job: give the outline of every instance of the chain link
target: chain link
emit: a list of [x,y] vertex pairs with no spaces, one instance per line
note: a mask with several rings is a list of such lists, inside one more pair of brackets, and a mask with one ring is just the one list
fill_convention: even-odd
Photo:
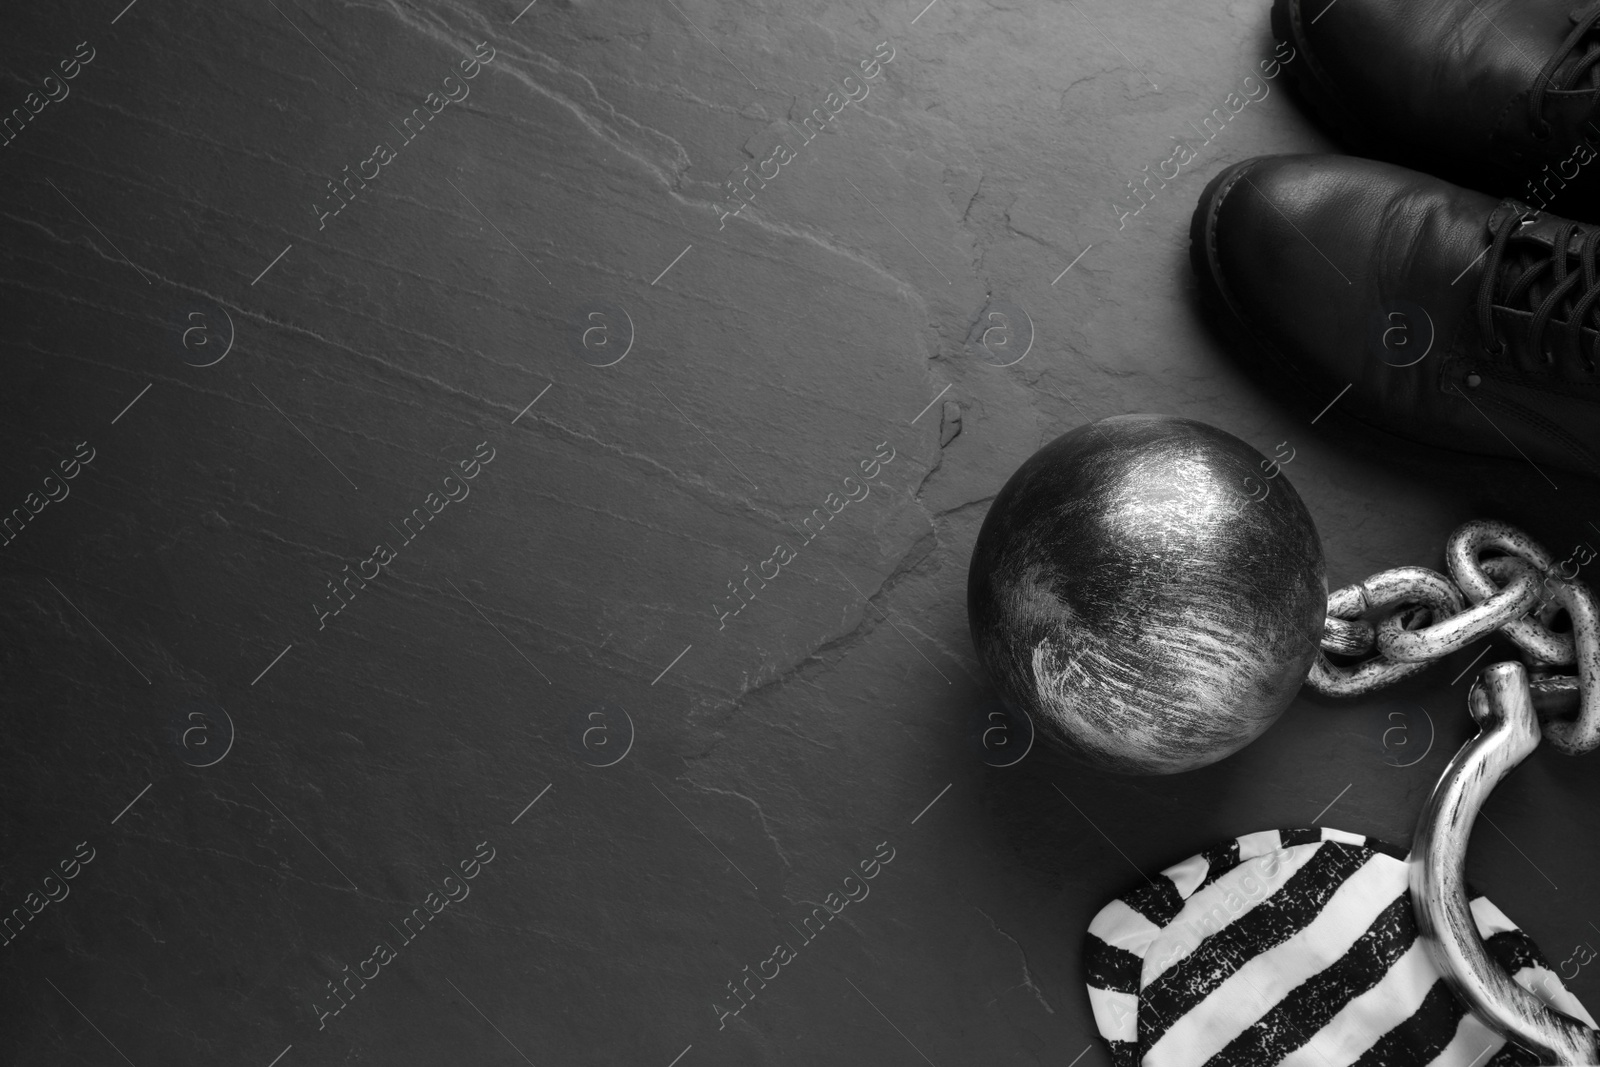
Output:
[[1324,651],[1344,656],[1358,657],[1374,651],[1375,646],[1375,630],[1372,624],[1358,619],[1343,619],[1328,613],[1320,646]]
[[1522,618],[1541,598],[1540,576],[1529,567],[1519,565],[1517,575],[1495,594],[1451,615],[1441,618],[1435,612],[1435,621],[1424,629],[1405,630],[1401,614],[1391,614],[1377,625],[1376,645],[1380,653],[1388,659],[1405,662],[1430,662],[1461,650]]
[[[1328,596],[1327,619],[1360,620],[1371,626],[1362,616],[1387,613],[1396,616],[1407,609],[1423,608],[1430,618],[1443,619],[1460,612],[1464,604],[1460,591],[1443,575],[1423,567],[1401,567],[1378,573],[1362,582],[1336,590]],[[1427,662],[1396,661],[1380,654],[1350,667],[1335,666],[1323,655],[1319,655],[1310,669],[1307,682],[1315,691],[1334,696],[1356,696],[1393,684],[1426,668]],[[1327,640],[1325,636],[1323,647],[1326,652]]]
[[1543,723],[1543,736],[1563,753],[1572,754],[1590,751],[1600,744],[1600,602],[1587,586],[1572,580],[1557,580],[1549,584],[1556,600],[1567,612],[1572,621],[1575,650],[1575,679],[1579,694],[1577,717],[1573,720],[1551,719]]
[[[1490,520],[1466,522],[1452,534],[1446,546],[1447,568],[1467,598],[1474,603],[1486,600],[1498,591],[1494,578],[1480,566],[1479,557],[1485,548],[1494,548],[1529,565],[1542,576],[1561,582],[1554,557],[1526,533],[1508,524]],[[1534,618],[1520,618],[1504,626],[1505,635],[1536,661],[1556,665],[1573,664],[1575,654],[1573,634],[1557,634]]]
[[[1500,632],[1522,649],[1545,739],[1564,753],[1576,754],[1600,747],[1600,600],[1580,581],[1560,577],[1554,557],[1523,531],[1499,521],[1472,521],[1451,534],[1445,553],[1449,576],[1421,567],[1398,567],[1330,592],[1319,653],[1305,683],[1324,696],[1361,696],[1417,673],[1431,663]],[[1571,622],[1571,631],[1553,631],[1550,623],[1564,610]],[[1338,666],[1327,655],[1366,659]],[[1573,674],[1554,674],[1554,667],[1571,667]]]

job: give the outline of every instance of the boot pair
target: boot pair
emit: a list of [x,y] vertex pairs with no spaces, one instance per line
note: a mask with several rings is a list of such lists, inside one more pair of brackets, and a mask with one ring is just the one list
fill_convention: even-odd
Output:
[[1311,412],[1330,405],[1370,425],[1422,443],[1487,455],[1507,456],[1600,478],[1600,217],[1600,1],[1576,8],[1556,0],[1274,0],[1272,29],[1295,48],[1290,87],[1315,117],[1360,157],[1320,155],[1258,157],[1229,167],[1208,184],[1192,219],[1191,258],[1206,303],[1248,364]]

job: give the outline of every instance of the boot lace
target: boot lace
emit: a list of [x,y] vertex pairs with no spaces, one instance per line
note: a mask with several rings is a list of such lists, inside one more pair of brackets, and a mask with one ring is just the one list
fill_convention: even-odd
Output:
[[[1580,359],[1591,375],[1600,361],[1600,227],[1584,227],[1572,222],[1561,222],[1547,248],[1544,241],[1518,235],[1531,214],[1509,214],[1497,229],[1486,256],[1477,296],[1477,316],[1483,341],[1490,355],[1503,356],[1511,345],[1495,329],[1494,311],[1498,309],[1519,316],[1532,312],[1527,329],[1527,352],[1539,355],[1546,366],[1555,364],[1555,354],[1547,342],[1564,342],[1575,366]],[[1585,327],[1592,335],[1592,342],[1584,346]]]
[[1580,87],[1579,83],[1587,78],[1591,84],[1587,86],[1600,96],[1600,67],[1600,40],[1588,40],[1586,52],[1566,69],[1561,70],[1600,23],[1600,2],[1593,2],[1570,13],[1574,28],[1547,61],[1536,77],[1528,98],[1531,127],[1541,139],[1551,136],[1552,128],[1542,113],[1547,90],[1569,91]]

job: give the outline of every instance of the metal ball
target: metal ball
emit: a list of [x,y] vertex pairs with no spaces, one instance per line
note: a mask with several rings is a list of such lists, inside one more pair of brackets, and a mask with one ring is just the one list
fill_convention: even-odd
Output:
[[1279,464],[1228,433],[1197,421],[1161,415],[1123,415],[1078,427],[1044,446],[1016,471],[993,501],[976,541],[968,577],[968,616],[974,645],[1002,698],[1030,714],[1041,743],[1107,770],[1144,774],[1173,773],[1208,765],[1237,751],[1264,732],[1288,707],[1316,656],[1328,597],[1323,552],[1313,521]]

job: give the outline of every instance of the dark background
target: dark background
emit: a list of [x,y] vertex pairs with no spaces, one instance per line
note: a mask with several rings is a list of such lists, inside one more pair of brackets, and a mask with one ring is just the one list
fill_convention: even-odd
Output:
[[[926,0],[754,5],[712,0],[469,3],[75,1],[7,5],[0,22],[5,111],[87,40],[96,56],[0,155],[4,371],[0,508],[14,508],[83,440],[96,457],[3,554],[0,910],[10,911],[84,841],[96,857],[0,954],[0,1061],[22,1064],[380,1063],[915,1064],[1100,1064],[1077,954],[1090,915],[1138,876],[1244,831],[1321,823],[1407,842],[1425,793],[1466,733],[1467,651],[1389,695],[1341,704],[1303,696],[1260,742],[1201,773],[1140,780],[1101,778],[1032,756],[1005,770],[976,741],[991,705],[965,630],[965,565],[989,499],[1035,447],[1086,420],[1138,410],[1198,417],[1293,461],[1285,470],[1319,523],[1334,587],[1400,563],[1441,567],[1444,538],[1468,517],[1522,524],[1561,558],[1600,521],[1593,487],[1561,473],[1431,452],[1362,430],[1319,396],[1287,408],[1242,376],[1200,321],[1186,256],[1188,213],[1209,175],[1245,156],[1327,148],[1278,80],[1121,230],[1114,203],[1273,51],[1264,3]],[[1468,872],[1561,963],[1599,931],[1595,759],[1539,751],[1494,797],[1472,843]],[[728,171],[771,149],[770,123],[811,110],[885,40],[895,51],[870,91],[720,231],[714,207]],[[314,1003],[483,841],[496,851],[470,889],[320,1031]],[[713,606],[883,441],[896,451],[867,500],[851,505],[722,630]],[[725,1030],[712,1005],[883,841],[896,858]],[[496,57],[324,230],[311,207],[482,41]],[[409,545],[392,528],[483,441],[496,457]],[[381,541],[399,556],[320,631],[313,603]],[[1007,304],[1012,338],[985,334],[990,300]],[[1600,966],[1569,983],[1594,1009]]]

